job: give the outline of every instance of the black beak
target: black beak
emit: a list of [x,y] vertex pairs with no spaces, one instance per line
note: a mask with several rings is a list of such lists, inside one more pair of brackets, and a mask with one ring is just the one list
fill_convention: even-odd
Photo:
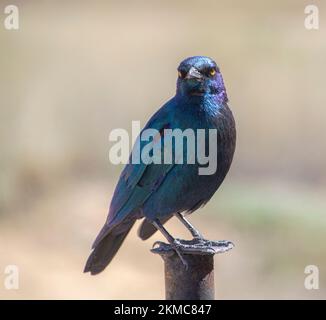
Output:
[[203,77],[201,73],[194,67],[191,67],[186,76],[185,79],[194,79],[201,80]]

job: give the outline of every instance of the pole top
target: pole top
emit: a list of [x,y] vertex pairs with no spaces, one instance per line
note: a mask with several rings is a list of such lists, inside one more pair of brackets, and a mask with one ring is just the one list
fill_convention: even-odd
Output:
[[[194,238],[196,239],[188,240],[176,239],[176,246],[180,252],[184,254],[199,255],[213,255],[223,253],[228,251],[232,249],[234,245],[231,241],[225,240],[214,241],[210,240],[202,239]],[[173,245],[165,243],[160,241],[156,241],[153,245],[151,252],[158,254],[162,256],[169,256],[175,253]]]

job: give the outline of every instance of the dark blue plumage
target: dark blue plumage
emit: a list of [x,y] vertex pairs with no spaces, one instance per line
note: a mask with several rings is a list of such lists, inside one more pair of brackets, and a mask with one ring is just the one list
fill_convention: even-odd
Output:
[[[94,274],[101,272],[110,262],[122,243],[137,218],[145,218],[138,233],[142,239],[146,239],[153,234],[156,230],[152,222],[158,219],[162,224],[178,212],[192,212],[209,201],[224,179],[231,164],[235,148],[236,135],[234,119],[227,104],[228,100],[221,73],[215,62],[207,57],[198,56],[186,59],[179,65],[176,95],[155,113],[143,129],[152,128],[159,130],[164,142],[164,129],[217,129],[217,169],[215,173],[210,175],[198,175],[198,162],[191,164],[143,164],[127,164],[122,173],[115,190],[111,203],[107,221],[93,244],[93,251],[86,264],[85,271]],[[206,136],[206,153],[208,144],[208,136]],[[145,144],[141,142],[141,150]],[[188,150],[185,146],[184,153]]]

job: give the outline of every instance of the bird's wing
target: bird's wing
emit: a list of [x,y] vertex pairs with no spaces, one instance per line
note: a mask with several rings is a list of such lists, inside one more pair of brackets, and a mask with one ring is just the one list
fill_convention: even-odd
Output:
[[[141,161],[137,164],[132,164],[132,154],[130,156],[129,162],[125,167],[121,174],[112,199],[107,220],[104,226],[94,242],[93,247],[95,247],[108,233],[112,228],[120,224],[123,227],[122,221],[136,218],[129,216],[137,213],[137,211],[148,198],[161,184],[174,165],[175,164],[145,164]],[[161,108],[149,121],[141,133],[146,129],[150,128],[158,130],[158,135],[150,142],[141,140],[138,149],[134,145],[133,152],[142,151],[145,145],[151,143],[153,147],[158,143],[164,144],[162,140],[164,139],[163,133],[165,128],[170,128],[170,115],[168,105]]]

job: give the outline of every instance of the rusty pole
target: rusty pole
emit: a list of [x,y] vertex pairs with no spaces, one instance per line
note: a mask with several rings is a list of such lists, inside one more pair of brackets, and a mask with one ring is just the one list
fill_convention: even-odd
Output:
[[[179,256],[170,245],[162,242],[158,242],[159,246],[153,248],[152,252],[158,254],[163,258],[165,273],[165,290],[166,300],[212,300],[215,298],[214,279],[214,255],[218,253],[222,253],[232,249],[234,245],[229,241],[216,241],[202,240],[200,244],[194,242],[195,240],[188,241],[186,240],[179,240],[188,247],[179,251],[184,251],[182,255],[184,262],[182,262]],[[187,266],[183,263],[186,262]]]

